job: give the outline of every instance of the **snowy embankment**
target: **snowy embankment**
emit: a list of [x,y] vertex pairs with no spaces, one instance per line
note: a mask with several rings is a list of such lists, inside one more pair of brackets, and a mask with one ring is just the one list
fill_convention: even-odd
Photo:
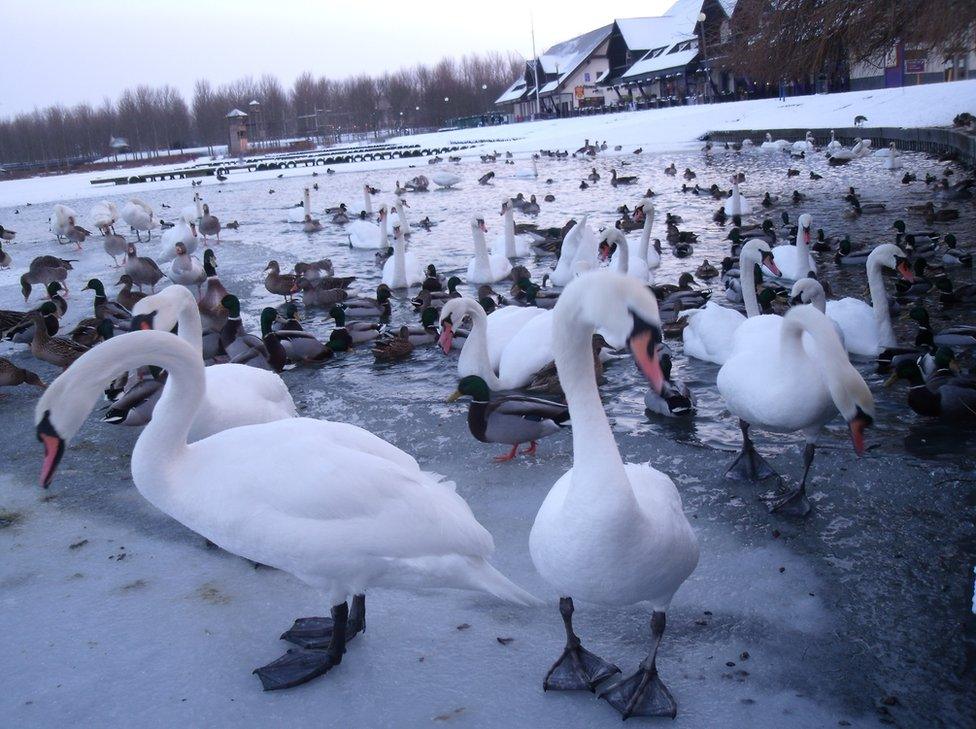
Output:
[[[856,115],[867,116],[869,126],[942,126],[951,124],[952,118],[963,111],[976,112],[976,80],[877,90],[751,101],[714,105],[688,106],[442,132],[393,138],[391,143],[427,146],[477,142],[476,146],[459,153],[468,158],[493,150],[527,153],[543,148],[576,150],[586,138],[629,147],[639,146],[657,151],[679,148],[711,130],[782,128],[822,128],[850,126]],[[138,193],[141,189],[161,189],[187,186],[186,179],[121,186],[91,186],[90,179],[113,176],[110,170],[0,182],[0,206],[16,206],[85,197]],[[415,160],[387,160],[340,165],[339,172],[418,166]],[[283,176],[310,176],[314,168],[301,167],[280,172],[240,173],[250,180]],[[129,175],[168,167],[149,166],[124,170]],[[214,178],[204,178],[204,185],[217,184]]]

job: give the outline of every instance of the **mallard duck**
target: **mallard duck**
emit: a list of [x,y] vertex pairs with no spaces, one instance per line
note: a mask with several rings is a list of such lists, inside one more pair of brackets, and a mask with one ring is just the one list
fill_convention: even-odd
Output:
[[626,185],[635,184],[638,178],[637,176],[619,176],[614,168],[611,168],[611,185],[615,187],[619,185]]
[[68,338],[49,335],[45,321],[45,317],[53,314],[55,310],[54,304],[50,302],[44,302],[39,310],[30,313],[34,327],[34,334],[30,344],[30,352],[37,358],[66,370],[76,359],[90,349]]
[[115,332],[115,326],[111,320],[107,319],[97,320],[99,319],[88,318],[79,322],[67,335],[71,340],[88,348],[93,346],[112,337]]
[[204,236],[204,241],[206,244],[208,236],[214,236],[217,243],[220,243],[219,234],[221,227],[220,223],[217,217],[211,214],[210,209],[208,204],[202,204],[202,215],[200,219],[199,226],[200,233]]
[[864,266],[872,251],[868,249],[855,250],[848,236],[846,236],[839,244],[839,249],[835,256],[835,261],[837,265],[844,266]]
[[660,393],[651,388],[645,395],[645,413],[649,414],[655,414],[667,417],[684,417],[694,415],[696,402],[695,398],[687,384],[671,379],[672,362],[670,356],[666,353],[660,352],[663,347],[658,345],[659,352],[658,359],[664,380],[663,386]]
[[664,169],[664,173],[669,176],[677,176],[677,170],[676,166],[673,161],[669,166]]
[[331,307],[336,304],[343,302],[348,298],[348,292],[341,288],[330,288],[324,285],[318,285],[300,278],[299,285],[302,296],[302,301],[305,307]]
[[378,361],[395,361],[404,359],[410,356],[415,346],[411,342],[408,327],[402,326],[396,335],[388,338],[378,339],[373,346],[372,351],[374,358]]
[[147,295],[143,292],[132,291],[133,282],[131,278],[128,274],[122,274],[116,285],[122,287],[116,296],[116,300],[121,306],[130,311],[136,303]]
[[29,370],[21,368],[15,365],[8,359],[0,357],[0,386],[17,386],[23,384],[33,385],[44,389],[46,385],[37,374]]
[[442,292],[445,282],[443,275],[439,274],[433,264],[428,264],[425,269],[425,278],[421,286],[422,289],[432,292]]
[[593,182],[599,181],[601,176],[597,171],[595,167],[591,167],[591,173],[585,178]]
[[299,291],[298,284],[298,277],[294,274],[281,274],[278,261],[272,259],[267,265],[265,270],[266,276],[264,281],[265,287],[270,293],[282,295],[286,301],[291,300],[293,294]]
[[946,326],[937,332],[932,327],[928,312],[924,306],[915,306],[909,312],[909,316],[918,324],[919,328],[927,333],[925,339],[937,346],[958,347],[971,347],[976,346],[976,326],[963,324]]
[[703,263],[696,269],[696,277],[703,280],[709,280],[719,276],[719,271],[714,266],[709,263],[708,259],[704,259]]
[[[538,370],[524,389],[529,392],[564,399],[565,395],[554,361]],[[594,334],[592,339],[595,377],[597,384],[601,385],[605,382],[602,355],[604,349],[609,347],[605,339],[599,334]]]
[[390,299],[392,295],[390,287],[381,283],[376,289],[376,298],[358,297],[346,301],[343,307],[347,318],[381,318],[388,317],[391,312]]
[[447,281],[447,290],[430,290],[423,287],[419,295],[411,299],[411,303],[415,309],[422,310],[428,307],[440,308],[444,302],[454,298],[458,298],[462,295],[457,291],[457,286],[462,283],[460,278],[456,276],[451,276]]
[[[898,380],[905,380],[909,383],[908,398],[909,407],[920,415],[937,418],[946,422],[956,424],[976,424],[976,377],[955,374],[949,366],[939,367],[929,378],[925,377],[917,361],[912,358],[901,358],[895,366],[894,372],[885,384],[889,386]],[[946,354],[943,347],[936,355],[936,361],[942,363],[947,360],[951,361],[951,352]]]
[[972,267],[973,261],[973,256],[972,252],[960,250],[957,246],[957,240],[954,234],[950,233],[945,235],[943,242],[945,246],[942,259],[944,265],[951,266],[955,266]]
[[227,312],[220,302],[228,293],[217,275],[217,259],[212,249],[207,248],[204,252],[203,259],[203,264],[207,277],[202,286],[202,295],[199,300],[198,305],[204,329],[219,332],[226,322]]
[[347,322],[345,309],[339,305],[331,307],[328,315],[335,320],[336,330],[341,330],[348,335],[350,344],[359,344],[376,339],[383,333],[383,326],[375,322],[355,321]]
[[127,327],[132,315],[130,310],[117,301],[110,301],[105,293],[103,284],[100,279],[92,278],[87,283],[82,290],[91,290],[95,294],[93,302],[95,320],[99,321],[108,319],[115,326],[123,325]]
[[[288,361],[298,364],[312,364],[324,362],[331,358],[334,352],[328,343],[321,342],[312,334],[303,330],[295,315],[288,322],[288,327],[274,329],[265,337],[266,345],[268,336],[276,338],[283,348]],[[276,319],[280,319],[280,315],[275,312]]]
[[[262,339],[245,331],[240,317],[240,304],[238,298],[231,294],[226,294],[221,301],[221,305],[226,312],[226,320],[219,333],[220,345],[226,353],[231,363],[243,364],[264,369],[272,369],[279,372],[283,369],[286,361],[283,348],[278,344],[276,351],[278,358],[273,366],[271,362],[271,354]],[[270,309],[271,313],[267,321],[267,328],[270,333],[278,314],[274,309]],[[266,317],[262,311],[262,326]]]
[[67,272],[72,269],[71,260],[48,255],[34,257],[29,266],[29,270],[20,277],[21,290],[25,301],[29,300],[33,284],[42,284],[46,286],[54,282],[60,283],[66,292],[68,290],[66,284]]
[[471,434],[480,442],[509,444],[513,447],[507,454],[494,458],[496,463],[511,461],[517,455],[519,444],[530,443],[529,447],[522,452],[527,455],[535,455],[538,440],[560,431],[569,418],[568,408],[563,404],[540,399],[516,395],[493,398],[485,380],[476,375],[469,375],[459,381],[457,389],[448,399],[450,403],[462,397],[472,397],[468,415],[468,424]]
[[410,342],[415,347],[425,346],[436,343],[439,338],[439,332],[436,325],[438,321],[439,310],[430,306],[421,311],[421,320],[420,325],[407,326],[401,327],[401,334],[406,328],[406,335]]
[[136,245],[130,242],[127,249],[127,259],[124,265],[124,269],[131,279],[141,290],[144,285],[150,286],[151,291],[155,292],[155,286],[165,275],[153,259],[148,257],[138,255]]

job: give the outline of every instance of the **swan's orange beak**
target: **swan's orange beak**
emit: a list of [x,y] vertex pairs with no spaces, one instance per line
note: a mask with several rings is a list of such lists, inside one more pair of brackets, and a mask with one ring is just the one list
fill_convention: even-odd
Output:
[[486,224],[482,219],[480,222],[479,220],[479,227],[481,231],[486,233],[488,232],[488,228]]
[[58,434],[50,422],[48,410],[37,426],[36,433],[39,441],[43,444],[45,453],[40,476],[40,483],[42,487],[47,488],[53,479],[54,474],[64,452],[64,441]]
[[762,259],[763,265],[765,265],[774,275],[779,276],[781,275],[781,271],[775,263],[773,258],[772,253],[768,252],[763,254]]
[[897,265],[897,270],[904,280],[910,283],[915,283],[915,278],[914,273],[911,269],[907,261],[908,260],[900,260]]
[[864,435],[864,431],[870,423],[864,418],[858,416],[851,420],[849,424],[854,450],[858,456],[863,456],[865,451]]
[[664,388],[665,380],[658,357],[656,344],[651,330],[645,330],[631,336],[628,343],[635,361],[641,371],[647,379],[656,393],[660,395]]
[[438,343],[444,353],[448,355],[452,347],[453,337],[454,339],[452,324],[449,322],[442,322],[442,330],[438,340]]

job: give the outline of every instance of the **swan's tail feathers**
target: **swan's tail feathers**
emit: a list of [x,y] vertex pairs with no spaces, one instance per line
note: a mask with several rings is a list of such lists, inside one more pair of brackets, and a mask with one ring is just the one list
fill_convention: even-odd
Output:
[[488,593],[504,601],[526,606],[540,605],[544,602],[515,584],[484,559],[473,559],[471,566],[471,570],[469,574],[471,587]]

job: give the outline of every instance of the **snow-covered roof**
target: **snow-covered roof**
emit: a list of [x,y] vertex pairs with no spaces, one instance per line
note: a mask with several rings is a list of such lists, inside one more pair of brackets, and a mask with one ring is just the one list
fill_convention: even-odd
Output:
[[[679,50],[672,53],[668,52],[652,57],[648,55],[638,61],[623,74],[622,79],[628,79],[676,67],[682,67],[692,62],[698,55],[697,42],[691,41],[691,48],[684,50]],[[684,44],[675,44],[672,48],[676,48]]]
[[541,87],[540,92],[542,94],[550,93],[556,90],[560,84],[560,80],[556,79],[545,84]]
[[500,104],[511,103],[516,101],[524,95],[528,86],[523,78],[518,79],[496,99],[495,103]]
[[[645,45],[633,46],[628,40],[628,46],[639,50],[648,49],[647,53],[622,74],[622,79],[631,78],[690,63],[698,54],[695,30],[705,0],[677,0],[661,17],[635,20],[656,21],[640,23],[639,42]],[[618,27],[624,32],[618,19]]]
[[620,18],[615,21],[627,48],[631,50],[648,50],[656,45],[660,45],[662,17],[642,17],[640,18]]
[[[539,56],[539,62],[545,74],[559,74],[558,82],[560,83],[573,73],[586,59],[590,57],[599,45],[609,36],[612,25],[607,25],[584,34],[552,46]],[[546,92],[544,87],[541,92]]]
[[246,113],[236,108],[229,112],[226,116],[226,118],[243,118],[248,116]]

